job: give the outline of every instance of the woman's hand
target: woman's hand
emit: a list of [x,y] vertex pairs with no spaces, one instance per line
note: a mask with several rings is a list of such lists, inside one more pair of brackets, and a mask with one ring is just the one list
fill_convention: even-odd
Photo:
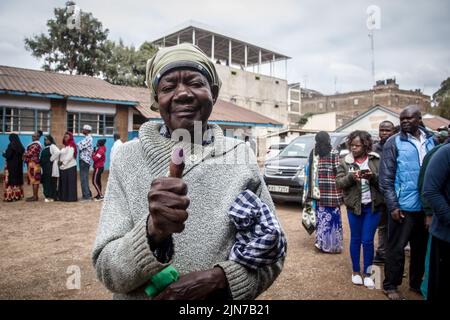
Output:
[[154,180],[151,185],[150,192],[148,193],[149,211],[150,212],[147,232],[152,240],[153,244],[157,246],[166,239],[173,233],[180,233],[186,228],[184,224],[188,217],[187,209],[190,203],[187,193],[187,186],[182,179],[170,177],[162,177]]
[[224,271],[219,267],[215,267],[204,271],[193,272],[182,276],[175,282],[170,285],[162,292],[153,299],[155,300],[203,300],[215,297],[224,290],[228,288],[228,285]]

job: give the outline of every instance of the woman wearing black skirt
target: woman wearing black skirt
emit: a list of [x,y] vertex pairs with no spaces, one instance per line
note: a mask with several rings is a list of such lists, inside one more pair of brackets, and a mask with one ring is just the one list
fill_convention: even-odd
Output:
[[44,144],[45,146],[40,155],[40,164],[42,169],[42,173],[41,182],[43,186],[43,190],[45,198],[45,202],[52,202],[57,199],[57,185],[59,174],[58,162],[60,151],[56,145],[54,139],[50,134],[45,137]]
[[77,165],[76,161],[77,149],[71,132],[66,132],[64,136],[63,143],[65,147],[61,149],[60,156],[60,165],[59,196],[59,201],[77,201]]

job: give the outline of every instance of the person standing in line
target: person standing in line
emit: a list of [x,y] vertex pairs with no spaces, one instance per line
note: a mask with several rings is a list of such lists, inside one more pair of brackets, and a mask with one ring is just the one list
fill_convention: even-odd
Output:
[[[378,188],[378,179],[379,155],[372,151],[372,139],[370,134],[365,131],[356,130],[349,134],[347,141],[348,149],[352,152],[348,154],[341,160],[338,170],[336,181],[337,186],[342,189],[348,216],[351,234],[350,245],[350,252],[353,272],[352,277],[352,283],[356,285],[363,285],[370,289],[375,289],[375,284],[370,276],[370,267],[372,266],[374,255],[374,237],[380,218],[380,206],[383,200]],[[360,271],[360,260],[361,244],[363,249],[364,265],[362,278]]]
[[9,136],[10,143],[8,144],[7,148],[3,154],[3,157],[7,160],[5,161],[4,182],[4,201],[9,202],[21,200],[24,196],[23,185],[23,156],[25,149],[20,140],[19,136],[12,132]]
[[39,161],[40,153],[42,149],[42,146],[39,140],[42,135],[42,131],[38,130],[37,132],[32,135],[32,143],[29,144],[26,151],[23,156],[24,161],[27,163],[28,170],[27,171],[27,176],[28,184],[32,185],[33,192],[33,196],[27,198],[26,201],[38,201],[38,196],[39,186],[41,178],[41,169]]
[[385,265],[385,278],[383,284],[384,293],[390,300],[404,300],[397,287],[401,285],[404,271],[405,255],[404,248],[410,241],[410,257],[409,286],[411,291],[421,294],[420,288],[424,272],[427,241],[427,231],[425,225],[425,216],[420,198],[420,191],[418,187],[419,172],[425,155],[434,147],[433,135],[420,125],[421,117],[420,107],[413,105],[409,105],[400,114],[400,120],[401,132],[388,139],[384,146],[380,170],[379,184],[388,209],[388,240]]
[[71,202],[78,200],[77,191],[77,169],[76,164],[77,148],[73,138],[73,134],[70,132],[66,132],[64,136],[63,143],[65,147],[61,149],[60,154],[60,176],[58,189],[58,196],[60,201],[64,201]]
[[93,154],[93,161],[94,171],[92,179],[92,182],[97,192],[97,194],[94,199],[96,201],[100,201],[104,198],[102,190],[101,176],[104,170],[104,166],[106,159],[106,148],[105,144],[107,139],[101,139],[97,141],[97,146]]
[[117,150],[123,143],[119,134],[115,133],[113,137],[114,137],[114,143],[111,149],[110,154],[110,163],[112,163],[114,157],[117,151]]
[[450,143],[447,143],[436,151],[429,163],[425,175],[423,189],[423,195],[432,210],[433,214],[429,231],[431,235],[431,242],[429,250],[429,264],[428,277],[427,300],[434,301],[449,301],[450,295],[450,214]]
[[[314,148],[309,155],[308,161],[305,167],[305,182],[302,203],[304,208],[302,222],[308,232],[312,232],[314,224],[316,231],[315,247],[325,253],[341,253],[343,245],[343,234],[342,221],[340,207],[342,203],[342,195],[336,186],[336,175],[339,162],[339,155],[337,151],[332,149],[330,135],[323,131],[316,134],[315,139],[316,143]],[[312,228],[307,228],[309,224]]]
[[[380,207],[380,222],[377,230],[378,232],[378,247],[376,251],[376,254],[373,260],[373,263],[378,264],[384,264],[385,260],[385,255],[387,239],[387,209],[385,203],[383,202]],[[395,134],[395,127],[393,123],[388,120],[384,120],[379,125],[379,136],[380,140],[379,143],[374,144],[373,151],[377,153],[381,156],[383,151],[384,144],[385,144],[388,138]]]
[[59,177],[58,158],[59,160],[60,151],[56,145],[54,139],[50,134],[45,137],[44,144],[45,146],[41,153],[40,158],[40,162],[42,169],[42,177],[41,181],[43,188],[45,198],[45,202],[52,202],[57,200],[57,182]]
[[92,160],[93,146],[93,139],[90,134],[92,131],[92,127],[89,125],[84,125],[82,132],[84,136],[85,136],[83,140],[79,141],[77,145],[80,153],[79,161],[80,171],[80,179],[82,194],[82,201],[88,201],[92,200],[92,194],[89,187],[89,173],[90,165]]

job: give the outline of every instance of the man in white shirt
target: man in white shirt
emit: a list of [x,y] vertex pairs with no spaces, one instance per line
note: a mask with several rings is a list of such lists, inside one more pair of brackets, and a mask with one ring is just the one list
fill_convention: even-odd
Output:
[[114,156],[117,151],[117,150],[123,143],[120,138],[121,138],[119,134],[115,133],[114,136],[114,141],[115,141],[111,149],[110,156],[110,162],[112,163]]
[[92,199],[92,195],[89,186],[89,171],[92,158],[93,148],[93,139],[91,135],[92,127],[89,125],[84,125],[82,132],[85,136],[85,138],[79,142],[78,142],[77,146],[79,150],[80,179],[82,192],[82,200],[87,201]]

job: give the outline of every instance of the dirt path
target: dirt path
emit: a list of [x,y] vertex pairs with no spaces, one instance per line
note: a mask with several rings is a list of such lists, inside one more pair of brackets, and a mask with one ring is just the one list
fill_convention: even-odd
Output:
[[[90,256],[101,208],[101,202],[53,203],[45,203],[42,196],[38,203],[27,203],[23,201],[12,203],[0,202],[0,232],[1,236],[0,255],[0,299],[110,299],[111,295],[96,278],[91,262]],[[295,206],[277,205],[277,212],[288,238],[288,254],[283,271],[271,288],[261,295],[260,299],[376,299],[386,299],[380,290],[369,290],[362,287],[355,287],[350,283],[351,265],[348,250],[349,231],[346,218],[344,214],[344,229],[345,251],[340,255],[320,254],[314,247],[314,236],[309,236],[299,223],[299,211]],[[81,278],[80,289],[67,289],[66,284],[73,271],[67,274],[70,267],[80,270]],[[409,299],[419,299],[419,296],[407,291],[404,283],[403,291]],[[26,187],[26,196],[32,195],[30,188]]]

